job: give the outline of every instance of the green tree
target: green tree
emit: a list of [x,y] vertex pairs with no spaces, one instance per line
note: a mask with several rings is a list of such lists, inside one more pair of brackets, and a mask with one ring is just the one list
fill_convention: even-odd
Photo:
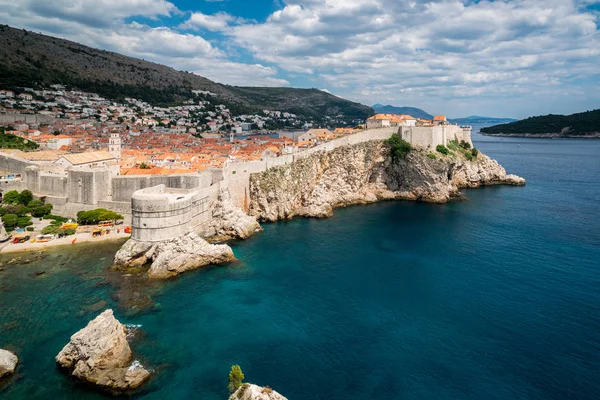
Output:
[[233,365],[229,374],[228,383],[228,388],[230,392],[231,393],[235,392],[242,384],[245,377],[239,365]]
[[40,200],[31,200],[27,205],[27,207],[31,209],[36,209],[34,208],[40,207],[44,205],[42,201]]
[[384,142],[389,146],[391,158],[394,163],[401,159],[404,159],[412,149],[412,145],[408,142],[402,139],[398,134],[394,134],[388,139]]
[[479,152],[476,148],[473,148],[471,151],[472,156],[476,158],[478,156]]
[[3,223],[6,228],[13,228],[17,225],[17,221],[18,217],[16,214],[7,214],[3,216],[2,217],[2,221]]
[[3,204],[10,204],[15,205],[20,203],[21,198],[19,192],[15,190],[12,190],[8,192],[3,196]]
[[25,228],[25,227],[33,225],[33,224],[31,221],[31,217],[27,216],[23,216],[25,217],[18,217],[17,220],[17,226],[21,228]]
[[460,147],[461,147],[466,150],[469,150],[471,148],[471,144],[470,143],[463,140],[460,143]]
[[140,169],[151,169],[151,167],[144,162],[143,161],[140,165]]
[[123,216],[113,211],[102,208],[86,211],[81,211],[77,213],[77,218],[79,223],[85,225],[95,224],[102,221],[106,221],[119,220],[123,219]]
[[42,218],[47,215],[52,211],[52,207],[54,207],[50,204],[46,204],[38,207],[33,208],[31,212],[32,216],[39,218]]
[[23,190],[20,194],[20,204],[26,205],[30,203],[33,199],[33,193],[29,190]]

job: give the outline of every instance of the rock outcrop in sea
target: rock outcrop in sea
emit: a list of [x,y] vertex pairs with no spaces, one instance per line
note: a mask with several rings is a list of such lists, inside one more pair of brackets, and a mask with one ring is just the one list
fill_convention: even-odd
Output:
[[286,400],[288,399],[277,392],[267,387],[262,387],[247,383],[243,383],[229,398],[229,400]]
[[169,278],[184,272],[209,265],[225,264],[235,260],[232,249],[228,246],[223,244],[217,245],[209,243],[192,231],[182,236],[174,239],[157,242],[147,242],[131,239],[126,242],[116,254],[114,262],[117,267],[135,267],[150,264],[148,275],[152,278]]
[[64,347],[56,357],[56,362],[71,373],[73,377],[101,388],[113,392],[124,392],[138,388],[143,383],[150,377],[150,373],[136,361],[132,361],[132,353],[126,337],[126,328],[113,316],[113,311],[109,309],[105,311],[93,320],[89,322],[87,326],[72,336],[69,343]]
[[201,228],[200,236],[201,236],[212,242],[217,242],[235,239],[246,239],[253,235],[256,231],[262,230],[255,217],[247,215],[243,210],[233,204],[231,197],[228,191],[222,191],[219,195],[218,199],[213,210],[212,218],[206,225]]
[[295,216],[318,217],[331,217],[334,208],[357,204],[364,204],[384,200],[412,200],[435,203],[445,203],[460,195],[459,188],[498,184],[523,185],[525,180],[513,175],[507,175],[505,170],[495,161],[481,153],[471,161],[459,152],[445,156],[439,153],[433,155],[424,150],[414,149],[403,159],[392,161],[387,145],[382,141],[370,141],[337,148],[330,152],[322,151],[297,160],[293,163],[252,175],[250,181],[250,214],[263,221],[273,221],[291,218]]
[[8,350],[0,349],[0,379],[7,377],[13,374],[16,368],[18,363],[18,359],[16,355],[9,351]]

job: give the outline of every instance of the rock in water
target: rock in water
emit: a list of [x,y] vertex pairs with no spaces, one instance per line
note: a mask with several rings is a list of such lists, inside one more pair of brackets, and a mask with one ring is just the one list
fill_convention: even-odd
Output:
[[161,278],[167,278],[181,273],[190,270],[213,264],[224,264],[235,260],[232,249],[226,245],[216,245],[210,244],[193,232],[175,239],[159,243],[156,249],[154,260],[148,273],[150,277]]
[[70,371],[73,376],[81,380],[98,386],[104,389],[117,392],[122,392],[137,388],[150,377],[150,373],[136,362],[132,364],[132,353],[126,338],[126,328],[113,316],[113,311],[109,309],[105,311],[93,320],[84,328],[72,336],[69,342],[56,357],[57,364]]
[[226,245],[216,245],[210,244],[193,232],[189,232],[185,235],[177,238],[154,243],[150,242],[142,242],[132,239],[125,243],[117,253],[114,261],[117,266],[136,266],[151,263],[148,275],[154,278],[166,278],[174,276],[186,271],[213,264],[224,264],[235,260],[232,249]]
[[240,208],[235,206],[232,201],[229,191],[225,190],[220,193],[214,208],[211,220],[205,225],[201,229],[200,235],[205,238],[211,241],[222,241],[234,239],[246,239],[253,235],[256,231],[262,230],[255,217],[249,216]]
[[262,387],[248,383],[244,383],[240,388],[230,396],[229,400],[288,400],[286,398],[277,392],[267,387]]
[[16,355],[9,351],[0,348],[0,379],[7,376],[13,374],[15,370],[18,363],[18,359]]

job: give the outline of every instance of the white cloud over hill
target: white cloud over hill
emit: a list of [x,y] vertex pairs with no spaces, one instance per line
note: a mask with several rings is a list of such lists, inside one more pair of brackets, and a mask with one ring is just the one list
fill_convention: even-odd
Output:
[[587,0],[433,1],[401,0],[288,0],[265,20],[253,21],[231,9],[210,15],[199,10],[186,10],[175,1],[155,0],[124,0],[118,1],[63,0],[50,3],[37,0],[1,1],[0,18],[11,25],[31,29],[195,72],[221,82],[245,85],[287,85],[288,81],[308,87],[325,87],[342,96],[369,104],[379,102],[414,105],[455,115],[479,113],[522,116],[553,111],[569,112],[592,107],[600,87],[600,63],[599,2]]

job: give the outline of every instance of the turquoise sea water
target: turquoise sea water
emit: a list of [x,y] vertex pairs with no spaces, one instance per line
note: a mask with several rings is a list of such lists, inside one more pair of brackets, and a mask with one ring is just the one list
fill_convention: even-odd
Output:
[[[153,283],[107,271],[118,244],[56,249],[33,263],[5,265],[0,273],[0,347],[14,349],[21,359],[17,376],[1,387],[0,397],[10,399],[103,398],[100,394],[78,385],[55,368],[54,357],[71,336],[105,307],[112,307],[123,323],[141,325],[131,346],[141,362],[155,371],[154,379],[135,397],[146,399],[225,399],[228,368],[239,363],[250,382],[270,386],[291,399],[600,399],[600,158],[600,141],[489,138],[476,135],[476,146],[511,171],[528,179],[526,187],[494,187],[464,191],[470,200],[444,205],[391,202],[336,210],[334,218],[324,220],[301,219],[264,226],[264,232],[247,241],[234,243],[234,253],[242,261],[232,266],[203,269],[164,283]],[[15,256],[1,256],[2,263]]]

